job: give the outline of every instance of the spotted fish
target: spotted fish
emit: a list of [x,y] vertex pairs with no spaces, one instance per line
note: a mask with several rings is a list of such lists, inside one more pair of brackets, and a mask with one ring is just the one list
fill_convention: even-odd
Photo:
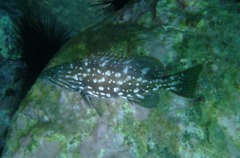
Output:
[[202,68],[202,64],[177,73],[172,75],[164,75],[165,70],[160,61],[155,58],[147,56],[129,57],[118,57],[111,55],[98,54],[87,57],[82,60],[65,63],[47,70],[42,73],[42,78],[55,85],[72,91],[78,92],[82,95],[86,102],[95,107],[101,116],[101,109],[99,106],[102,98],[111,98],[118,97],[125,98],[129,101],[145,107],[152,107],[157,106],[160,98],[159,95],[159,90],[165,90],[170,91],[184,97],[192,98],[194,93],[197,81]]

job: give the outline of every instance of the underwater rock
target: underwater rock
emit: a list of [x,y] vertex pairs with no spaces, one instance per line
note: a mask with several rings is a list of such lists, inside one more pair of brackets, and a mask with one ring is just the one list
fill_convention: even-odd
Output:
[[1,42],[0,49],[0,55],[4,57],[5,58],[9,58],[11,54],[14,50],[14,28],[12,20],[7,16],[5,15],[0,15],[0,44]]
[[[90,54],[100,52],[122,55],[151,55],[160,59],[167,68],[166,74],[170,74],[199,63],[203,63],[205,67],[201,75],[194,99],[187,99],[168,92],[161,91],[160,102],[156,108],[146,108],[130,103],[123,99],[111,99],[108,105],[102,105],[104,112],[101,118],[94,108],[87,105],[78,93],[69,91],[47,84],[39,78],[23,101],[12,122],[4,152],[2,158],[15,157],[77,157],[90,158],[100,157],[104,158],[119,157],[141,158],[150,157],[181,157],[186,158],[209,157],[239,157],[240,142],[238,134],[240,132],[239,113],[240,109],[239,104],[240,94],[235,82],[238,71],[239,63],[236,59],[240,58],[238,51],[239,47],[238,41],[239,31],[234,30],[238,25],[239,13],[232,17],[234,8],[223,10],[214,8],[215,2],[208,3],[181,1],[182,8],[178,8],[180,1],[170,3],[158,1],[155,7],[166,6],[162,9],[157,7],[157,14],[151,28],[148,20],[141,19],[141,24],[145,21],[147,25],[138,25],[138,22],[117,24],[106,23],[90,28],[74,37],[64,46],[50,63],[46,69],[70,61],[82,58]],[[194,15],[199,14],[197,19],[187,16],[195,9]],[[223,47],[223,42],[230,37],[233,41]],[[217,48],[223,53],[216,54],[212,52]],[[157,17],[165,13],[172,13],[163,17]],[[211,68],[212,64],[217,66],[217,71]],[[223,20],[220,30],[218,22]],[[201,10],[206,10],[204,15],[200,14]],[[188,61],[181,63],[181,59]],[[162,19],[163,25],[159,24]],[[150,15],[143,18],[150,18]],[[207,12],[210,7],[211,11]]]
[[0,126],[0,156],[2,152],[4,147],[6,137],[11,120],[12,117],[14,113],[17,109],[20,101],[20,94],[22,83],[21,81],[20,81],[16,83],[15,80],[18,77],[17,72],[20,70],[24,70],[25,66],[24,62],[13,60],[11,58],[15,51],[14,46],[14,29],[13,24],[11,20],[6,14],[4,11],[0,16],[0,121],[1,119]]

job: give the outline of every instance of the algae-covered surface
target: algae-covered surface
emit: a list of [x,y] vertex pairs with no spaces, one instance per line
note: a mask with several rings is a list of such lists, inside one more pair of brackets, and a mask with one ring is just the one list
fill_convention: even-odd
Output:
[[[42,79],[39,79],[22,102],[20,107],[13,120],[8,136],[8,140],[3,154],[3,158],[14,157],[58,157],[105,158],[119,157],[134,158],[170,158],[174,157],[193,158],[207,157],[212,158],[220,157],[229,158],[235,158],[240,157],[240,72],[239,67],[240,51],[240,33],[238,29],[240,24],[239,2],[213,1],[185,1],[142,1],[136,2],[122,14],[129,13],[131,18],[125,17],[125,21],[111,20],[92,27],[72,38],[59,52],[49,64],[47,68],[69,61],[80,59],[87,55],[99,52],[112,53],[126,55],[149,55],[158,58],[166,67],[166,73],[170,74],[198,64],[204,65],[204,69],[200,76],[194,99],[187,99],[168,92],[161,92],[161,100],[157,107],[149,109],[130,103],[123,99],[111,99],[109,105],[103,106],[104,112],[101,118],[94,108],[86,105],[78,93],[67,91],[45,83]],[[139,13],[144,6],[148,6],[143,12]]]

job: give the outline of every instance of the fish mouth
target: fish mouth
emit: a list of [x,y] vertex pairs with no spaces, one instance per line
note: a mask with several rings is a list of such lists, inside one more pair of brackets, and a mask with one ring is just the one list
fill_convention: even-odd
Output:
[[50,70],[48,69],[49,70],[45,70],[41,72],[40,77],[42,79],[44,79],[48,77],[46,76],[50,76]]
[[48,72],[46,71],[42,72],[40,75],[40,79],[41,79],[45,82],[49,84],[54,84],[54,79],[51,77],[50,77]]
[[48,83],[53,84],[57,84],[57,85],[60,83],[56,82],[57,80],[57,78],[53,71],[51,71],[51,68],[50,70],[46,70],[44,71],[40,74],[40,78],[42,79]]

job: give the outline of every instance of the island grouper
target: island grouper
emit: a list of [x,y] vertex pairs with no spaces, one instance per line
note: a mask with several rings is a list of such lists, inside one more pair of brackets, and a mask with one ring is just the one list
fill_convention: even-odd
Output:
[[129,101],[145,107],[155,107],[159,102],[159,90],[165,90],[170,91],[184,97],[191,98],[193,97],[199,75],[203,67],[201,64],[172,75],[164,75],[165,71],[160,61],[152,57],[146,56],[128,57],[118,57],[111,55],[97,54],[99,55],[92,55],[81,60],[65,63],[47,70],[42,73],[42,77],[46,80],[55,85],[72,91],[79,92],[84,98],[86,102],[95,107],[101,116],[101,111],[98,104],[100,103],[102,98],[111,98],[118,97],[125,98]]

